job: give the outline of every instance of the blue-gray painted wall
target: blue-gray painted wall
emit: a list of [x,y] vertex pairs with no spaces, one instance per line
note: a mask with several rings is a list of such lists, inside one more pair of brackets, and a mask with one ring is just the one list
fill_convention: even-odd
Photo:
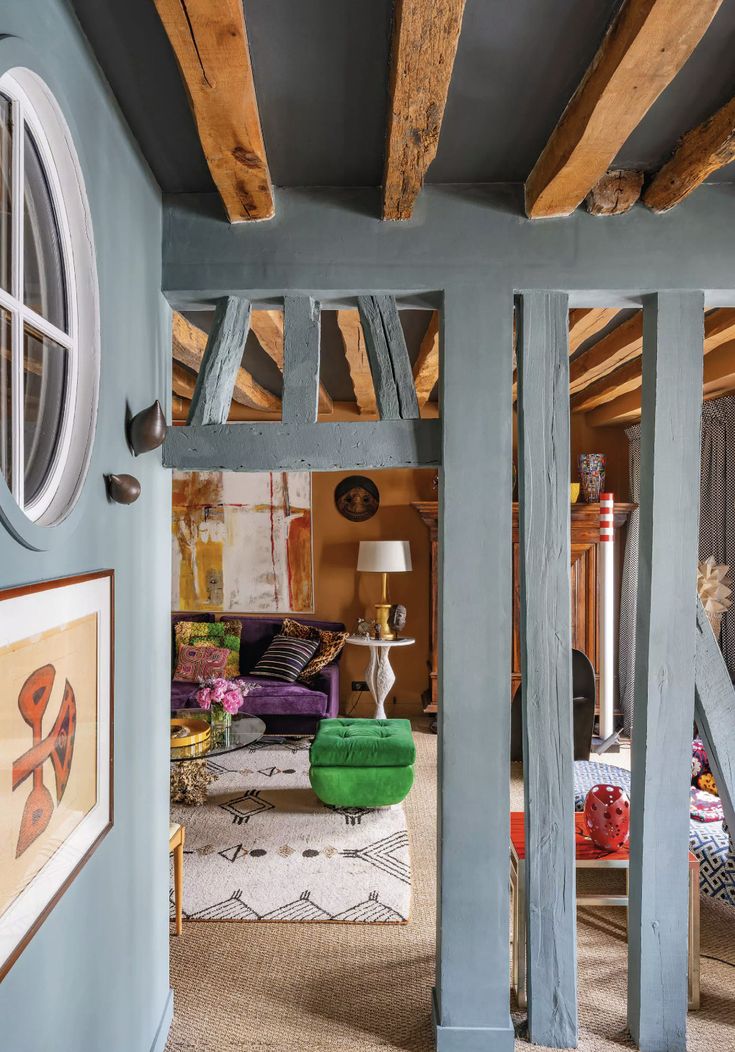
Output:
[[[110,566],[116,572],[115,819],[113,828],[0,985],[0,1047],[6,1052],[149,1052],[168,1002],[167,845],[168,831],[166,738],[169,586],[170,481],[157,452],[134,460],[123,437],[126,400],[135,411],[168,392],[168,309],[160,294],[161,195],[138,151],[71,11],[63,0],[0,0],[0,68],[28,64],[51,86],[73,133],[89,196],[97,252],[101,316],[101,387],[97,430],[80,523],[64,548],[36,554],[19,545],[0,525],[0,588]],[[142,497],[130,508],[107,504],[102,476],[109,471],[135,473],[142,482]]]

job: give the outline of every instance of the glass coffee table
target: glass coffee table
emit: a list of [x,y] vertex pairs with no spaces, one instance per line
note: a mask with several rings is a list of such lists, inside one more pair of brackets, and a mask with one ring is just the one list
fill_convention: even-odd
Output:
[[[206,762],[208,758],[225,754],[243,748],[260,740],[265,732],[265,723],[259,718],[241,712],[233,716],[230,724],[222,728],[212,728],[206,740],[180,746],[171,745],[171,773],[170,778],[171,802],[199,805],[206,801],[208,786],[218,777],[207,768]],[[198,710],[187,709],[176,711],[174,717],[208,722],[207,713]]]

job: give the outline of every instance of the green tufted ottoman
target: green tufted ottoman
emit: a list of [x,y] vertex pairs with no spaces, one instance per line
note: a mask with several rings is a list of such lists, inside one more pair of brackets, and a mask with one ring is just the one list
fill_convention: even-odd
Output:
[[310,779],[313,790],[324,804],[341,807],[374,808],[386,807],[401,802],[412,787],[415,749],[409,720],[403,719],[378,720],[366,719],[334,718],[322,720],[310,750]]

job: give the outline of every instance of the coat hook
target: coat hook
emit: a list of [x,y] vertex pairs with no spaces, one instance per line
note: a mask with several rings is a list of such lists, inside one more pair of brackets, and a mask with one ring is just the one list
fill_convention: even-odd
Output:
[[106,484],[108,496],[110,500],[116,503],[127,505],[134,503],[140,495],[141,491],[141,486],[139,480],[133,476],[128,474],[108,474],[104,476]]
[[128,427],[128,436],[130,445],[136,457],[143,453],[152,451],[161,446],[165,438],[167,429],[165,417],[160,403],[157,399],[153,404],[136,414],[130,421]]

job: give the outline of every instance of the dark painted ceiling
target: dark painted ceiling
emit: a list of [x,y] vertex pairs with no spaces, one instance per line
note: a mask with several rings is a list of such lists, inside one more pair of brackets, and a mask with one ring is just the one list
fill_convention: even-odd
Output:
[[[385,129],[392,0],[244,0],[256,88],[273,183],[283,186],[374,186],[381,182]],[[595,52],[619,0],[468,0],[437,157],[427,176],[430,182],[523,182]],[[173,55],[151,0],[71,0],[75,10],[130,125],[164,192],[213,190]],[[735,95],[735,0],[725,0],[709,30],[685,67],[648,113],[622,149],[617,163],[654,169],[668,156],[677,138]],[[735,180],[735,165],[730,165],[712,178]]]

